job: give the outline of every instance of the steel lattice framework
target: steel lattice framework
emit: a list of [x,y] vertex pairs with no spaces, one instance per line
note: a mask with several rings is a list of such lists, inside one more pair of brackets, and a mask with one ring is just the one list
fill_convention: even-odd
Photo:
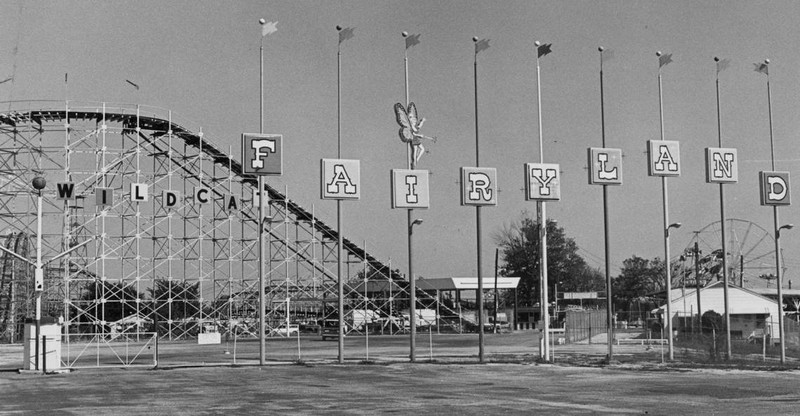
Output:
[[[170,111],[150,107],[96,103],[56,102],[16,102],[1,104],[8,109],[0,114],[0,244],[27,258],[35,257],[36,195],[30,183],[35,176],[44,176],[48,184],[44,192],[43,259],[50,258],[88,240],[93,241],[45,267],[44,316],[63,317],[69,333],[112,331],[122,317],[157,329],[161,338],[180,339],[193,337],[207,324],[216,324],[224,331],[236,330],[238,334],[257,334],[258,289],[258,207],[252,204],[256,178],[242,175],[240,162],[205,138],[200,128],[194,131],[175,121]],[[278,327],[290,314],[293,320],[327,318],[336,313],[336,232],[305,209],[268,185],[270,219],[268,223],[266,306],[268,330]],[[407,285],[385,265],[345,238],[344,242],[347,309],[372,309],[390,317],[408,302]],[[19,338],[20,321],[32,315],[32,269],[12,256],[1,255],[0,266],[0,339]],[[364,294],[364,275],[381,288]],[[74,183],[73,199],[65,198],[60,187]],[[196,190],[207,189],[208,203],[195,201]],[[179,195],[174,206],[168,207],[166,190]],[[97,194],[97,188],[109,190],[105,206]],[[420,292],[421,302],[430,304],[436,299]],[[231,209],[230,196],[234,197],[237,205]]]

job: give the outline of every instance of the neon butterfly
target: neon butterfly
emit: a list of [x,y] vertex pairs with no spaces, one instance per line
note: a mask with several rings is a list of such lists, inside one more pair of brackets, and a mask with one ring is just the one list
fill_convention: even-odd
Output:
[[403,107],[401,103],[395,103],[394,108],[397,122],[400,126],[399,135],[402,142],[411,144],[414,150],[413,158],[415,162],[419,160],[425,150],[422,144],[422,138],[436,142],[436,138],[423,135],[419,132],[426,118],[419,119],[417,115],[417,109],[413,102],[408,104],[408,111]]

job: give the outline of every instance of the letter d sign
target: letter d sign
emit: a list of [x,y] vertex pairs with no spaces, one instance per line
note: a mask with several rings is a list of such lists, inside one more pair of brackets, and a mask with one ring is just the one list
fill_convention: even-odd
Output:
[[760,198],[761,205],[790,205],[790,191],[789,172],[765,171],[759,172]]

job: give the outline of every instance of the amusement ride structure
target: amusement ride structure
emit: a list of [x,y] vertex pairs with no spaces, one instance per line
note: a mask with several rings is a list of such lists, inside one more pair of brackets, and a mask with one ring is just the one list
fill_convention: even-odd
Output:
[[[193,130],[175,120],[171,111],[141,106],[49,101],[4,103],[0,112],[0,244],[23,257],[34,257],[36,234],[36,191],[30,186],[33,177],[45,177],[47,185],[43,192],[43,255],[47,257],[92,240],[45,268],[42,316],[63,320],[66,334],[105,333],[122,321],[155,330],[162,339],[189,339],[211,324],[224,333],[254,336],[258,334],[258,233],[257,178],[243,174],[233,149],[220,149],[199,130]],[[267,244],[265,304],[267,333],[290,321],[310,323],[337,317],[337,232],[284,194],[267,185],[269,214],[265,222]],[[403,325],[393,321],[408,304],[408,284],[395,271],[349,240],[343,239],[347,310],[376,310],[387,332],[401,331]],[[23,262],[5,252],[0,253],[0,338],[6,341],[20,339],[23,320],[32,316],[33,270]],[[435,297],[420,291],[420,303],[437,301]],[[361,331],[367,328],[350,327],[347,331]]]

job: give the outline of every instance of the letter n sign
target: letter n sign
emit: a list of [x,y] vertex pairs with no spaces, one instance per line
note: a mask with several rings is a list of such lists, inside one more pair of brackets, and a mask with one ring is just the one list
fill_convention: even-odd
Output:
[[429,208],[429,172],[424,170],[392,169],[391,174],[392,198],[392,208]]
[[673,141],[650,140],[648,143],[648,174],[651,176],[680,176],[680,163],[679,142]]
[[360,160],[332,159],[321,159],[321,199],[356,200],[360,199]]
[[589,159],[588,163],[589,169],[589,184],[610,185],[622,185],[622,153],[621,149],[605,148],[589,148],[588,153]]
[[242,136],[242,173],[246,175],[282,175],[282,135],[270,134],[260,134],[244,133]]
[[738,163],[737,150],[733,148],[706,148],[706,181],[709,183],[734,183],[738,182]]
[[560,169],[558,164],[525,163],[525,184],[526,200],[560,200]]
[[759,171],[760,199],[761,205],[790,205],[790,193],[789,172]]
[[497,205],[497,176],[495,168],[465,167],[461,167],[461,205],[472,206],[493,205]]

